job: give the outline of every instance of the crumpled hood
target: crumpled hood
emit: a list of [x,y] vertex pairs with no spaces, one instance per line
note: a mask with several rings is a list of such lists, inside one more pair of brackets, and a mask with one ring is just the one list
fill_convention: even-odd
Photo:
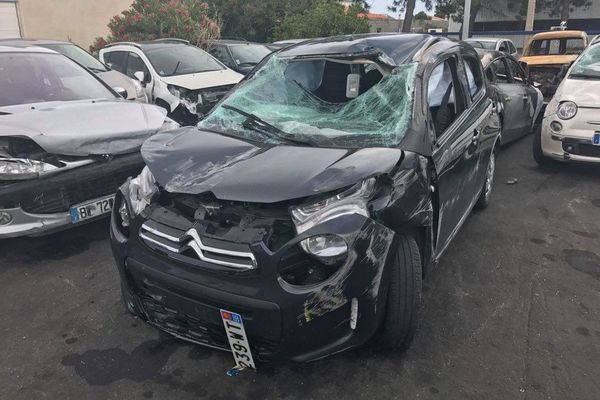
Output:
[[600,108],[600,81],[595,80],[567,78],[563,80],[556,92],[554,98],[558,102],[567,101],[567,100],[575,102],[579,107],[594,108]]
[[168,84],[178,86],[190,90],[194,90],[227,85],[236,85],[244,76],[230,69],[223,69],[225,70],[202,72],[203,73],[190,74],[166,77],[162,77],[161,79]]
[[107,100],[103,99],[65,102],[51,102],[4,107],[0,107],[0,136],[14,136],[30,138],[46,151],[53,154],[77,156],[130,153],[138,150],[142,143],[161,128],[165,120],[166,111],[158,106],[122,100]]
[[194,127],[187,127],[153,136],[142,147],[142,156],[158,183],[170,192],[193,194],[211,192],[221,200],[270,203],[299,198],[330,191],[354,184],[366,178],[388,172],[399,162],[402,150],[387,148],[368,148],[357,150],[290,146],[258,147],[246,141],[200,130]]

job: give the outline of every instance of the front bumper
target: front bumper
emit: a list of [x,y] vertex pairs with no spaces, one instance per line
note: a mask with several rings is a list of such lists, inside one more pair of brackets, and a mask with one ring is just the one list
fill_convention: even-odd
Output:
[[[555,160],[565,162],[600,163],[600,147],[593,144],[592,138],[594,130],[592,129],[581,130],[572,128],[572,121],[566,121],[558,120],[552,117],[548,117],[544,119],[542,126],[541,141],[543,154],[547,157]],[[563,125],[562,131],[558,133],[554,132],[550,129],[550,123],[555,120],[559,122]]]
[[[118,214],[113,211],[111,222],[111,236],[112,248],[122,282],[123,298],[129,310],[151,324],[173,335],[198,344],[230,351],[220,315],[220,308],[242,315],[254,359],[262,362],[286,359],[301,362],[312,361],[363,344],[374,335],[383,318],[387,289],[385,282],[387,258],[395,236],[392,231],[372,220],[359,215],[348,215],[325,223],[291,240],[273,253],[262,243],[247,244],[257,261],[257,269],[233,273],[203,261],[186,262],[185,257],[151,248],[138,234],[143,218],[135,218],[129,230],[129,236],[124,235],[118,225]],[[325,233],[335,233],[345,238],[349,245],[349,255],[344,265],[324,282],[310,286],[292,286],[279,278],[278,267],[288,252],[306,237]],[[173,226],[182,221],[162,208],[158,207],[143,219],[160,220]],[[221,241],[217,246],[239,248],[240,244]],[[352,302],[358,303],[358,313],[353,316]],[[118,209],[120,198],[119,194],[114,209]],[[354,316],[356,325],[350,324]]]
[[[124,155],[102,162],[95,162],[36,179],[13,183],[0,187],[0,211],[11,213],[11,222],[0,226],[0,239],[21,236],[36,236],[50,233],[75,226],[80,224],[72,224],[69,211],[71,206],[90,202],[114,194],[127,177],[139,174],[144,164],[140,152],[132,154]],[[88,220],[92,221],[103,216]]]
[[[7,238],[11,238],[23,236],[38,236],[47,234],[70,228],[74,226],[71,221],[71,217],[69,213],[63,213],[41,214],[29,213],[18,207],[9,209],[0,209],[0,212],[10,213],[12,219],[8,224],[0,225],[0,239]],[[99,219],[107,215],[101,215],[97,217],[87,220],[79,225]]]

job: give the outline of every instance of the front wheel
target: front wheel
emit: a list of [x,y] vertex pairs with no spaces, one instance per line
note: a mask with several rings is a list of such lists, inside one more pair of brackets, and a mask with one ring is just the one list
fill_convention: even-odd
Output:
[[390,277],[384,323],[380,337],[380,344],[390,350],[402,350],[408,348],[416,330],[422,295],[422,268],[419,248],[414,238],[406,235],[398,235],[397,240],[397,247],[389,262]]
[[492,150],[488,164],[482,190],[481,191],[479,198],[475,206],[476,209],[481,210],[487,208],[490,202],[494,179],[496,162],[496,155],[494,150]]

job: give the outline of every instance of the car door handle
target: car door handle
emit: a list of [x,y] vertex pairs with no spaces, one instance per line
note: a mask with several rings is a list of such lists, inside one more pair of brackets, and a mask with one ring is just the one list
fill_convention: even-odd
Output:
[[529,100],[529,96],[527,95],[523,95],[522,99],[525,101],[528,101]]
[[507,102],[510,102],[511,100],[512,99],[508,96],[507,96],[503,99]]

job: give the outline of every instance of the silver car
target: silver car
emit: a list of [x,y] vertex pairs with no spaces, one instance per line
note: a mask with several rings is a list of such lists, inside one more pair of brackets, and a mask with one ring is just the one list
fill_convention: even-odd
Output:
[[0,40],[0,45],[15,46],[39,46],[53,50],[66,56],[94,73],[108,85],[113,88],[122,88],[128,93],[124,97],[128,100],[133,100],[141,102],[147,102],[147,98],[140,82],[130,78],[123,74],[110,68],[104,64],[80,47],[70,42],[65,41],[38,39],[33,40],[23,39],[7,39],[5,40]]

